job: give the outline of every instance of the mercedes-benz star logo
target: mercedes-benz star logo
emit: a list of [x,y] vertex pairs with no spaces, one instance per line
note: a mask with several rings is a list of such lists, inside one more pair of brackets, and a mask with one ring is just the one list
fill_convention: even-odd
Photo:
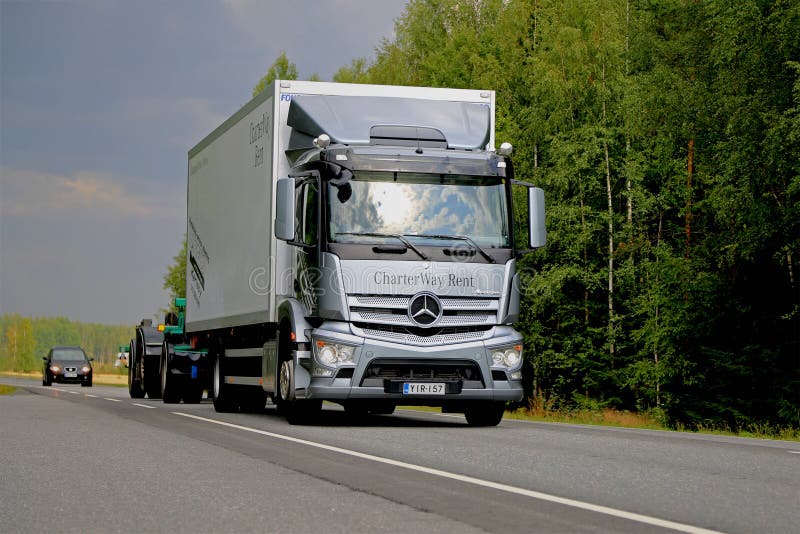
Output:
[[428,292],[420,292],[413,296],[410,300],[408,308],[408,316],[411,321],[416,324],[423,327],[430,327],[437,323],[440,319],[443,312],[443,308],[440,300],[435,294]]

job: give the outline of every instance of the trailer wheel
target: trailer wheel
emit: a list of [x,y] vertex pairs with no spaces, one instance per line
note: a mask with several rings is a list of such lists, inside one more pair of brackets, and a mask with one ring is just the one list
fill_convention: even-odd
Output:
[[129,394],[131,398],[138,399],[144,398],[145,392],[140,380],[137,377],[137,367],[140,363],[135,356],[135,345],[131,339],[128,367],[128,382]]
[[184,385],[183,389],[182,396],[184,403],[189,404],[196,404],[201,402],[203,393],[203,388],[198,381],[194,380],[195,381],[189,381]]
[[147,395],[151,399],[157,399],[161,398],[161,384],[162,378],[160,372],[160,357],[157,361],[154,356],[142,356],[140,365],[143,367],[143,377],[144,389]]
[[490,402],[479,403],[465,409],[465,416],[467,421],[470,426],[480,427],[497,426],[502,419],[505,411],[505,403]]
[[180,400],[180,390],[177,378],[170,371],[171,357],[168,343],[166,342],[162,345],[161,364],[160,368],[161,380],[161,397],[164,403],[178,403]]
[[225,377],[224,358],[221,354],[214,358],[212,390],[212,398],[215,411],[223,413],[228,412],[235,412],[238,408],[238,402],[235,401],[230,385],[225,383]]

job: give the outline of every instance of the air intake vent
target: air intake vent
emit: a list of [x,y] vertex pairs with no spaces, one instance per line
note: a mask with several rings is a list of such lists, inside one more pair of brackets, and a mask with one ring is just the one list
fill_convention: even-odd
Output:
[[375,145],[405,146],[429,148],[448,148],[447,141],[443,133],[438,129],[427,127],[384,125],[371,126],[370,133],[370,144]]

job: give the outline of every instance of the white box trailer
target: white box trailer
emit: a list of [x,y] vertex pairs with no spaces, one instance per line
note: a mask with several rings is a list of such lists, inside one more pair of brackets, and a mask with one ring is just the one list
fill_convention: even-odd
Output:
[[219,411],[262,409],[270,396],[292,421],[304,420],[318,411],[323,399],[342,403],[351,413],[391,412],[396,404],[428,404],[466,413],[471,424],[498,424],[505,402],[521,399],[522,338],[510,325],[518,316],[519,294],[516,284],[514,236],[511,183],[529,188],[531,248],[545,244],[542,190],[513,179],[508,159],[494,151],[494,91],[286,81],[276,81],[189,151],[187,229],[188,248],[185,335],[179,342],[208,353],[213,366],[214,405]]

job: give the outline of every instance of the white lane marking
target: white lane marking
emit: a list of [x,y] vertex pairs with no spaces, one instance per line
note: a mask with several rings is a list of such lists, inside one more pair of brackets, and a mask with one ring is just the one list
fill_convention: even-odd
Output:
[[131,403],[132,405],[149,409],[155,409],[155,406],[151,406],[137,403]]
[[81,392],[66,390],[67,393],[79,395],[80,393]]
[[97,398],[97,396],[92,394],[87,394],[84,396],[92,398]]
[[232,428],[321,449],[433,475],[519,495],[625,519],[641,523],[687,533],[698,534],[719,534],[717,531],[648,516],[552,495],[445,471],[417,465],[319,443],[225,422],[180,412],[170,412],[176,415]]
[[120,399],[108,398],[107,397],[103,399],[106,400],[113,402],[121,402],[121,400]]
[[786,451],[792,454],[800,454],[800,451],[790,450],[788,451]]

